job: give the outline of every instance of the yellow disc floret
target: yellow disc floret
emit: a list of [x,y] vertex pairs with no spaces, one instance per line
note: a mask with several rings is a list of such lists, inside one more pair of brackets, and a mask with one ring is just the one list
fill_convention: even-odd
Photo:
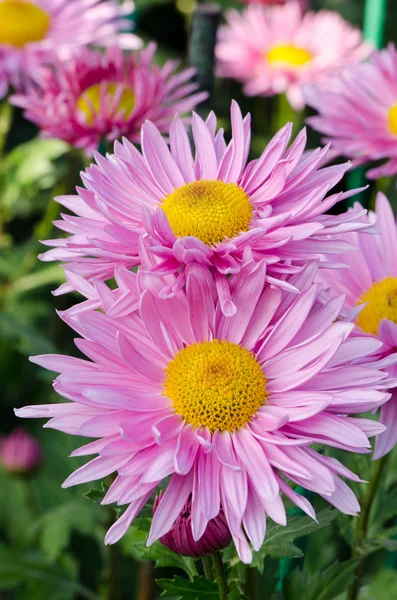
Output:
[[217,430],[231,432],[251,421],[256,412],[265,402],[267,394],[266,389],[266,378],[254,355],[245,348],[231,342],[217,339],[191,345],[181,350],[167,366],[163,393],[171,399],[175,410],[189,425],[207,427],[212,434]]
[[[92,125],[96,117],[101,111],[101,91],[102,85],[98,83],[87,88],[78,100],[77,107],[85,116],[88,124]],[[135,105],[135,96],[132,89],[125,87],[122,92],[116,107],[111,100],[107,105],[111,108],[112,113],[117,114],[121,113],[123,119],[127,119],[130,117]],[[117,83],[107,82],[105,86],[104,96],[114,96],[116,92],[121,84]]]
[[397,135],[397,103],[396,103],[389,109],[388,114],[388,122],[389,130],[390,130],[392,134]]
[[267,52],[265,56],[268,62],[272,65],[277,65],[293,67],[300,67],[305,65],[312,60],[313,56],[310,52],[305,49],[291,45],[277,45]]
[[167,216],[170,225],[175,235],[179,237],[190,236],[195,236],[209,246],[213,246],[227,238],[232,238],[241,232],[248,231],[253,214],[252,206],[246,192],[235,183],[228,183],[218,180],[198,180],[177,188],[163,200],[162,208]]
[[358,304],[368,303],[365,307],[359,314],[357,318],[357,323],[361,329],[367,333],[378,335],[378,327],[382,319],[387,319],[397,324],[397,278],[393,277],[388,277],[376,283],[363,294],[357,303]]
[[31,42],[38,42],[45,38],[50,25],[50,18],[46,11],[32,3],[21,0],[4,0],[0,2],[0,44],[6,44],[20,48]]

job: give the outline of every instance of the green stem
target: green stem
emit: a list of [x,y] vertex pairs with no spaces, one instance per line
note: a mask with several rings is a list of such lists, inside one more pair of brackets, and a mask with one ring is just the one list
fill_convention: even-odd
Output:
[[383,44],[385,22],[386,18],[388,0],[366,0],[364,15],[363,35],[365,39],[374,43],[377,48],[381,48]]
[[213,581],[214,579],[212,567],[212,563],[211,556],[208,554],[203,556],[201,560],[202,560],[203,568],[205,577],[210,581]]
[[[362,546],[367,536],[369,521],[373,504],[385,467],[387,463],[388,454],[374,463],[374,472],[368,485],[362,505],[361,513],[360,517],[356,518],[356,528],[353,543],[352,554],[353,558],[360,558],[362,555]],[[362,559],[356,570],[356,577],[348,592],[347,600],[357,600],[361,588],[362,570]]]
[[219,551],[211,555],[213,562],[217,584],[218,584],[220,600],[227,600],[228,596],[228,587],[222,557]]
[[245,574],[244,589],[244,597],[248,600],[254,600],[258,598],[258,587],[257,574],[257,570],[253,568],[248,565],[246,565],[244,570]]

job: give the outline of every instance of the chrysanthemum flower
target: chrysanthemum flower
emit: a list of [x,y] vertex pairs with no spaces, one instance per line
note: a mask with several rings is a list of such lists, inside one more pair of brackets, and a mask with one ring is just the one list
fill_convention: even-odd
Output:
[[369,49],[362,41],[360,30],[347,23],[338,13],[329,11],[309,12],[303,14],[298,5],[292,2],[271,8],[255,5],[248,6],[241,14],[234,10],[227,12],[227,25],[221,27],[216,52],[219,76],[237,79],[244,84],[244,93],[250,96],[269,96],[285,92],[290,103],[295,109],[302,109],[304,105],[302,87],[309,83],[325,83],[331,73],[337,73],[345,66],[359,61],[367,55]]
[[[343,236],[347,241],[355,246],[355,250],[339,257],[351,268],[338,271],[322,271],[321,278],[330,287],[331,293],[346,294],[346,308],[353,311],[358,330],[369,339],[376,338],[383,342],[381,353],[386,367],[387,358],[397,350],[397,232],[394,215],[387,198],[382,194],[378,194],[376,205],[376,214],[371,212],[366,220],[374,223],[377,218],[381,235],[363,237],[353,233]],[[381,408],[380,419],[388,428],[378,437],[374,457],[379,458],[389,452],[397,442],[397,393],[393,389],[391,399]],[[394,365],[387,369],[392,377],[397,377],[397,370]]]
[[140,39],[131,34],[124,34],[120,36],[119,31],[128,28],[128,21],[123,17],[132,12],[133,2],[127,1],[121,4],[116,0],[26,0],[0,0],[0,98],[6,94],[9,84],[18,89],[25,77],[31,78],[36,68],[44,63],[52,62],[56,55],[64,57],[74,48],[97,42],[103,45],[119,41],[137,49],[141,44]]
[[392,44],[386,49],[373,53],[369,62],[352,67],[340,78],[333,80],[327,88],[308,87],[305,91],[306,102],[318,111],[318,115],[307,119],[311,126],[326,136],[326,140],[331,141],[334,154],[347,156],[353,159],[355,165],[386,159],[387,163],[367,171],[367,176],[372,179],[397,174],[397,51]]
[[[199,540],[194,540],[192,532],[191,520],[192,518],[192,502],[191,497],[189,497],[176,519],[170,530],[166,534],[160,538],[160,542],[169,549],[178,554],[194,558],[198,558],[225,548],[229,545],[232,539],[223,511],[221,510],[215,518],[209,521],[203,534]],[[156,510],[162,497],[162,493],[156,498],[154,504],[154,511]]]
[[189,68],[176,75],[177,61],[169,61],[161,68],[152,62],[156,44],[150,44],[144,51],[126,54],[118,47],[111,47],[106,53],[82,47],[70,60],[55,62],[54,69],[44,71],[39,85],[34,85],[25,93],[11,98],[12,102],[25,110],[25,117],[38,125],[43,136],[62,139],[77,147],[83,147],[90,153],[97,148],[102,138],[112,141],[124,135],[130,140],[139,141],[141,126],[147,118],[157,125],[160,131],[167,131],[175,114],[182,114],[190,111],[208,96],[205,92],[197,93],[198,84],[190,81],[195,71]]
[[193,539],[200,540],[210,520],[223,513],[242,561],[251,562],[249,539],[256,550],[261,546],[265,535],[266,515],[284,525],[287,518],[280,492],[313,518],[315,514],[310,502],[289,486],[295,484],[316,492],[346,514],[355,514],[360,509],[353,493],[340,477],[358,481],[357,477],[337,461],[309,447],[314,442],[356,452],[368,452],[369,437],[384,429],[375,421],[347,416],[378,407],[390,397],[382,390],[387,376],[373,357],[382,343],[371,337],[352,343],[349,336],[355,324],[337,320],[343,303],[343,297],[321,304],[317,302],[319,285],[312,282],[316,271],[313,263],[292,278],[301,293],[297,296],[264,284],[266,262],[255,263],[247,256],[243,271],[229,278],[232,301],[238,309],[234,317],[225,317],[221,312],[212,278],[206,268],[193,263],[187,267],[187,286],[173,298],[158,298],[159,277],[140,270],[134,277],[141,291],[139,305],[121,318],[111,317],[111,291],[100,281],[97,288],[108,309],[62,316],[82,336],[75,344],[90,360],[51,355],[33,358],[36,363],[60,373],[54,384],[56,391],[71,402],[27,407],[16,411],[20,417],[51,417],[46,426],[72,434],[98,438],[73,453],[78,456],[99,455],[65,480],[64,487],[94,480],[118,473],[103,502],[129,506],[105,536],[108,544],[120,539],[160,482],[172,477],[153,517],[148,545],[171,530],[187,500],[191,497],[191,523]]
[[[142,129],[142,155],[130,142],[115,143],[115,154],[104,157],[96,155],[97,165],[89,167],[83,177],[86,188],[78,188],[78,194],[57,199],[78,216],[65,215],[57,226],[71,234],[69,238],[50,240],[45,244],[56,247],[41,256],[42,260],[59,260],[65,262],[69,270],[87,278],[107,279],[113,277],[115,264],[123,265],[129,268],[139,264],[138,247],[139,236],[146,233],[151,239],[151,251],[158,259],[157,274],[179,273],[174,288],[163,288],[162,295],[172,294],[185,283],[185,266],[193,261],[213,271],[224,312],[234,310],[229,298],[225,275],[239,272],[243,263],[244,250],[251,249],[256,260],[265,259],[268,265],[267,281],[293,291],[291,284],[284,281],[284,274],[294,272],[307,262],[329,253],[333,254],[348,248],[344,242],[341,247],[338,237],[340,232],[369,227],[360,218],[364,210],[339,215],[323,215],[334,203],[356,192],[338,193],[325,198],[327,192],[341,179],[350,165],[345,164],[321,168],[328,148],[305,153],[306,134],[304,129],[288,149],[292,126],[287,125],[271,140],[258,160],[247,163],[250,141],[249,115],[243,119],[237,104],[232,104],[232,139],[227,146],[221,129],[216,133],[216,118],[212,113],[206,122],[193,114],[192,126],[196,154],[193,158],[187,132],[177,116],[170,127],[170,148],[153,124],[147,121]],[[71,290],[70,284],[62,289]]]

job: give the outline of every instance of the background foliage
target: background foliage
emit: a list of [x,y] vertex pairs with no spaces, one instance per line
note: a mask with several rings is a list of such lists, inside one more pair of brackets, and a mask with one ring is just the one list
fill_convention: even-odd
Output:
[[[149,522],[147,514],[138,519],[125,538],[114,547],[104,547],[103,541],[105,530],[116,517],[115,510],[97,505],[105,491],[98,486],[91,493],[88,486],[62,490],[61,483],[84,460],[68,457],[75,447],[85,442],[51,430],[43,430],[39,422],[25,422],[24,426],[41,442],[45,459],[37,473],[25,478],[8,474],[0,468],[0,598],[17,600],[132,599],[144,600],[158,596],[187,599],[218,598],[217,584],[200,579],[201,564],[173,554],[157,542],[150,550],[144,545]],[[0,232],[0,389],[1,407],[0,434],[7,435],[17,424],[12,407],[57,401],[51,387],[51,375],[28,362],[28,355],[57,351],[78,354],[72,343],[72,334],[56,316],[55,309],[65,309],[77,299],[70,297],[54,297],[50,292],[64,280],[60,266],[38,262],[36,256],[42,250],[38,241],[55,235],[52,224],[60,208],[52,199],[58,194],[73,190],[78,172],[84,166],[62,141],[39,141],[35,128],[5,104],[0,113],[0,211],[3,228]],[[313,499],[320,516],[318,525],[292,508],[288,528],[269,523],[265,544],[248,569],[247,587],[240,589],[242,567],[231,548],[224,551],[232,600],[243,596],[250,598],[257,589],[262,600],[346,600],[345,589],[354,577],[358,559],[351,550],[354,534],[355,521],[326,507],[322,499]],[[366,558],[364,565],[366,583],[359,600],[387,600],[397,596],[397,455],[395,451],[370,516],[367,540],[359,548],[359,553]],[[158,60],[178,56],[183,60],[186,50],[190,0],[137,0],[136,30],[145,40],[156,39],[159,45]],[[212,104],[224,127],[229,130],[228,112],[231,98],[236,98],[244,110],[253,114],[253,154],[258,154],[271,135],[286,118],[294,118],[279,99],[245,98],[236,82],[218,80]],[[362,26],[364,0],[315,0],[315,8],[335,9],[353,23]],[[342,460],[364,479],[369,479],[373,467],[369,456],[346,456]],[[386,41],[397,41],[397,3],[392,1],[388,10]],[[397,203],[395,184],[385,180],[372,185],[365,195],[371,203],[376,187],[387,190],[393,202]],[[314,148],[320,140],[310,131],[310,144]],[[362,499],[364,486],[354,485],[357,496]],[[223,7],[234,6],[233,0],[221,0]],[[297,129],[302,117],[295,116]],[[5,134],[11,119],[10,135]]]

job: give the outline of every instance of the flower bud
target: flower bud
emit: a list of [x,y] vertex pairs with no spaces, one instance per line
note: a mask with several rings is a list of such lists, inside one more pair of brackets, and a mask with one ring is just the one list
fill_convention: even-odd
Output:
[[42,460],[42,452],[38,441],[22,429],[16,429],[10,434],[0,440],[0,461],[8,472],[15,473],[28,473],[33,471],[38,467]]
[[[181,555],[190,557],[197,558],[224,548],[231,542],[231,536],[222,508],[217,516],[209,522],[202,537],[197,542],[193,538],[191,524],[191,498],[190,496],[169,532],[160,538],[162,544],[172,551]],[[156,498],[154,504],[154,512],[155,512],[161,499],[162,493]]]

